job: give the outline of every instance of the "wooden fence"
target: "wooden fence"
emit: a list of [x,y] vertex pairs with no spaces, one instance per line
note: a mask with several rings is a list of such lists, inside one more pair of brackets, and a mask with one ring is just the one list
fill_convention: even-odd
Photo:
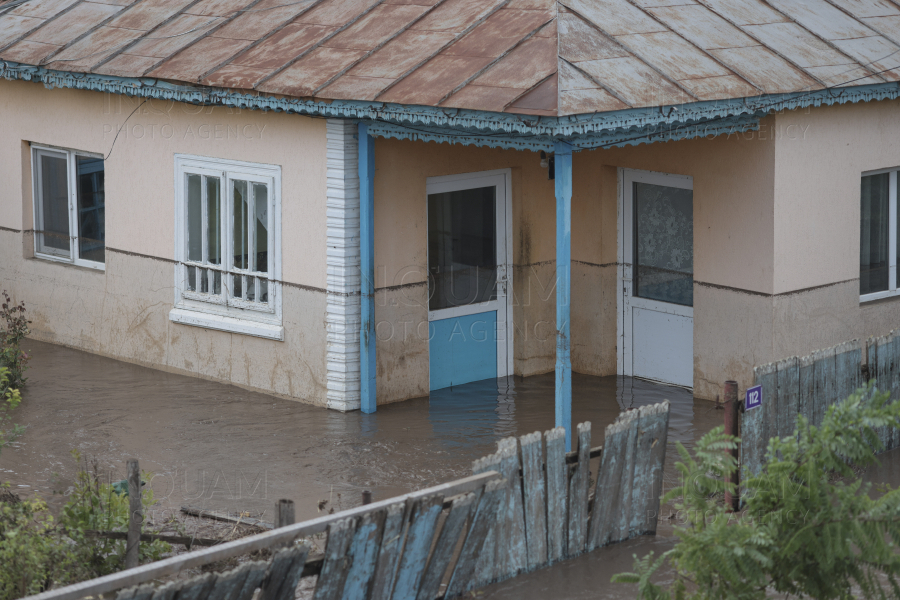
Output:
[[[813,426],[820,424],[828,407],[846,398],[869,380],[875,379],[878,389],[891,392],[892,399],[900,399],[900,329],[883,336],[869,338],[865,344],[856,339],[803,357],[793,357],[754,368],[754,385],[763,385],[763,401],[760,407],[748,410],[743,414],[740,435],[742,441],[741,462],[746,473],[758,473],[763,463],[768,440],[773,437],[784,437],[792,434],[795,428],[797,414],[803,414]],[[900,446],[900,431],[884,428],[879,434],[886,450]]]
[[[250,600],[259,588],[258,600],[292,600],[301,577],[317,575],[313,600],[428,600],[458,597],[478,587],[569,558],[599,547],[656,531],[670,408],[667,402],[622,413],[606,430],[605,449],[591,447],[591,423],[577,425],[577,451],[566,454],[563,428],[500,441],[496,453],[474,462],[472,477],[273,530],[34,596],[27,600],[71,600],[118,591],[117,600]],[[227,573],[211,573],[154,587],[152,580],[265,548],[276,551],[270,560],[248,562]],[[307,547],[295,540],[326,531],[325,555],[311,558]],[[600,456],[600,468],[591,487],[590,458]]]

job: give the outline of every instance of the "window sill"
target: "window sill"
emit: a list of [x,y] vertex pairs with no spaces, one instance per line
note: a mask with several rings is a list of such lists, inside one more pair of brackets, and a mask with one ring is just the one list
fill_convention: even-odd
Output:
[[873,293],[860,296],[860,304],[863,305],[873,303],[879,301],[900,297],[900,290],[895,290],[891,291],[886,291]]
[[72,260],[45,254],[36,253],[32,256],[26,258],[30,260],[35,260],[48,263],[52,263],[61,265],[65,265],[69,267],[96,273],[105,273],[105,263],[95,263],[88,261],[81,261],[73,262]]
[[284,341],[284,326],[258,322],[220,315],[205,313],[200,311],[177,308],[173,308],[169,314],[170,321],[181,324],[270,339],[280,341]]

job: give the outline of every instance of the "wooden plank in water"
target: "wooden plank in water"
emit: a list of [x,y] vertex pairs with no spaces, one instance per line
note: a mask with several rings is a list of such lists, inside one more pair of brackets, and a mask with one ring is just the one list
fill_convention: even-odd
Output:
[[498,442],[498,454],[500,458],[500,473],[509,482],[506,491],[505,506],[506,514],[499,524],[498,530],[503,532],[502,537],[498,536],[495,549],[496,569],[493,580],[496,581],[514,576],[527,569],[527,553],[521,473],[521,466],[519,458],[518,439],[510,436]]
[[[500,535],[504,533],[497,523],[489,529],[481,551],[483,558],[478,565],[474,574],[475,581],[478,587],[489,584],[495,578],[497,569],[496,557],[502,546],[498,541]],[[502,474],[501,456],[499,451],[484,457],[473,462],[473,473],[479,473],[489,471],[495,471]],[[505,510],[505,492],[504,499],[500,503],[504,507],[498,510]]]
[[366,600],[368,596],[373,581],[386,517],[388,509],[382,509],[363,515],[360,519],[357,528],[351,541],[348,555],[351,564],[343,587],[343,600]]
[[450,511],[442,527],[418,591],[417,600],[433,600],[439,596],[440,586],[464,530],[466,522],[472,514],[477,505],[481,493],[470,493],[465,495],[456,497],[451,504]]
[[303,569],[309,549],[304,545],[285,548],[276,552],[271,561],[261,587],[260,593],[256,600],[293,600],[297,585],[302,575]]
[[631,500],[630,537],[647,534],[655,534],[658,520],[664,467],[670,406],[668,400],[658,404],[639,408],[635,456],[634,483]]
[[588,541],[588,551],[609,544],[612,540],[622,502],[621,483],[624,476],[625,458],[625,447],[628,440],[629,424],[618,420],[605,429],[604,449],[595,487],[593,507],[590,518]]
[[487,484],[479,502],[461,552],[452,574],[444,597],[449,600],[477,587],[475,576],[477,564],[486,560],[492,562],[493,556],[485,554],[485,543],[488,533],[493,527],[497,518],[501,501],[505,495],[507,484],[505,480],[494,480]]
[[520,443],[522,462],[524,498],[525,526],[527,550],[527,564],[528,570],[533,570],[548,563],[547,538],[547,521],[545,476],[543,466],[543,443],[540,431],[520,437]]
[[569,484],[568,505],[568,542],[567,555],[572,558],[584,552],[586,544],[588,521],[588,497],[589,493],[591,426],[590,421],[576,425],[577,438],[576,442],[579,459]]
[[[546,445],[547,518],[548,554],[548,559],[551,564],[562,560],[567,554],[567,527],[568,519],[567,492],[568,468],[565,461],[566,450],[565,441],[565,428],[559,427],[544,433]],[[609,452],[606,448],[603,453],[604,460]]]
[[348,555],[354,536],[359,518],[355,517],[336,522],[329,525],[322,569],[317,579],[313,600],[338,600],[342,598],[344,586],[350,566]]
[[636,456],[636,447],[639,419],[639,410],[632,410],[619,415],[617,420],[627,426],[623,433],[627,436],[624,445],[623,468],[619,491],[620,496],[618,514],[614,515],[614,525],[610,542],[617,542],[629,539],[630,535],[631,511],[631,502],[634,485],[634,476]]
[[442,510],[443,497],[438,495],[419,499],[412,508],[404,547],[396,578],[392,600],[416,600],[420,583],[426,567],[439,516]]
[[371,595],[372,600],[389,600],[392,590],[398,562],[403,543],[403,533],[406,510],[406,505],[403,501],[388,506],[386,514],[376,567],[375,574],[372,584]]

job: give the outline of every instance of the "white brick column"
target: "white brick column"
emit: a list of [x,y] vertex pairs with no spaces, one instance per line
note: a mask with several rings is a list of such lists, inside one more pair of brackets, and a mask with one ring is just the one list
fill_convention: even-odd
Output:
[[326,123],[327,131],[327,292],[326,319],[327,341],[327,407],[343,411],[360,409],[360,251],[358,158],[357,123],[349,120],[328,119]]

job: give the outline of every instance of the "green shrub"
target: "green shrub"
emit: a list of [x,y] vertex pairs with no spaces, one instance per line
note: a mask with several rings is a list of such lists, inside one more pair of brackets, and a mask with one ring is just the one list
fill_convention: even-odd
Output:
[[5,367],[0,366],[0,451],[5,446],[17,439],[24,431],[24,427],[12,423],[12,418],[11,413],[21,402],[21,395],[18,389],[14,389],[9,383],[9,370]]
[[[678,543],[656,559],[651,554],[635,562],[635,572],[616,575],[612,581],[638,584],[640,598],[659,600],[673,598],[721,599],[730,598],[761,600],[769,593],[819,599],[854,598],[854,587],[865,597],[900,597],[900,553],[900,490],[887,489],[877,498],[870,497],[871,485],[862,483],[854,469],[878,462],[873,453],[883,448],[877,434],[878,427],[900,427],[900,402],[888,403],[889,394],[877,391],[871,384],[828,409],[820,427],[811,426],[806,418],[798,416],[794,435],[769,440],[766,463],[759,475],[743,480],[745,506],[743,511],[733,515],[721,500],[721,492],[734,486],[722,482],[738,467],[728,451],[740,441],[718,427],[698,440],[693,458],[680,443],[677,448],[682,460],[676,465],[685,483],[664,496],[664,501],[673,500],[685,523],[675,528]],[[675,569],[675,581],[666,588],[652,583],[652,574],[667,563]]]
[[5,366],[9,371],[9,387],[20,389],[26,381],[24,375],[29,357],[27,353],[21,349],[21,343],[30,332],[28,326],[31,322],[25,317],[25,303],[21,302],[17,304],[13,303],[6,291],[3,291],[0,306],[0,367]]

